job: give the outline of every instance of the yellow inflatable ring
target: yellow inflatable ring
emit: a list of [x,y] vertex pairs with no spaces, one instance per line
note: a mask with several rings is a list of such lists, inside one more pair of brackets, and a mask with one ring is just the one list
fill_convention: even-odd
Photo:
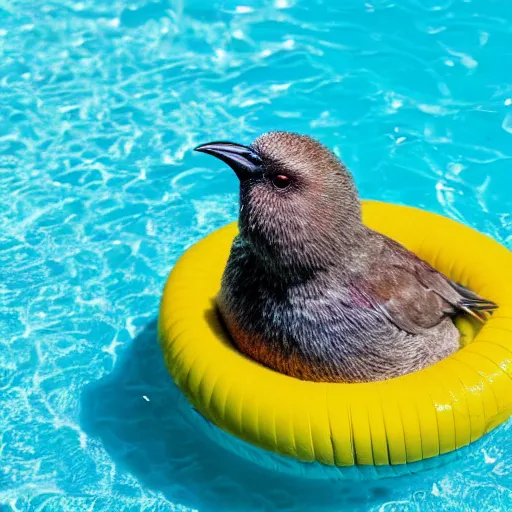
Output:
[[[406,464],[453,451],[476,440],[511,416],[512,412],[512,253],[488,237],[447,218],[413,208],[375,202],[364,202],[364,220],[367,225],[399,241],[451,278],[498,304],[499,308],[469,343],[454,355],[424,370],[391,380],[364,384],[342,384],[306,382],[276,373],[248,359],[234,349],[216,314],[215,299],[236,229],[236,225],[229,225],[213,233],[187,251],[174,268],[164,289],[159,318],[159,336],[167,366],[176,383],[196,409],[216,426],[258,447],[305,462],[317,462],[333,466]],[[466,337],[471,339],[472,333],[466,330]]]

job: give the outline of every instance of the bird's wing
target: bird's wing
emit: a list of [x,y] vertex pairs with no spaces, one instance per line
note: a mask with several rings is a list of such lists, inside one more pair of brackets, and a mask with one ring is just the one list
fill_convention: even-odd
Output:
[[406,332],[417,334],[436,325],[449,315],[453,315],[463,311],[484,322],[486,312],[496,309],[496,304],[486,300],[462,286],[451,281],[438,271],[396,242],[383,237],[376,266],[371,273],[371,278],[365,276],[352,284],[353,293],[359,294],[361,299],[380,311],[392,322]]

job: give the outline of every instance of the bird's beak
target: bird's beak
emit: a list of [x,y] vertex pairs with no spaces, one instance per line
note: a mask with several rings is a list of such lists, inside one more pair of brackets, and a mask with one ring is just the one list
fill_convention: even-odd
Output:
[[195,148],[196,151],[212,155],[219,159],[231,167],[241,181],[261,176],[263,172],[263,166],[261,158],[251,147],[229,142],[213,142],[201,145]]

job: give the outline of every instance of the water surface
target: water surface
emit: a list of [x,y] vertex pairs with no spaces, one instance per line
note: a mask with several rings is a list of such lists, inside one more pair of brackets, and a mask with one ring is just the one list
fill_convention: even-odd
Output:
[[462,221],[512,248],[512,4],[500,1],[410,0],[399,1],[277,0],[122,0],[1,0],[0,5],[0,229],[0,509],[14,511],[187,510],[387,511],[512,511],[512,423],[501,426],[457,463],[420,475],[360,484],[309,482],[267,473],[225,452],[194,430],[187,417],[187,406],[167,376],[156,342],[154,323],[165,278],[180,254],[201,237],[236,217],[237,183],[229,170],[219,162],[191,153],[196,143],[225,138],[247,143],[263,131],[281,129],[312,134],[334,149],[353,171],[362,196],[418,206]]

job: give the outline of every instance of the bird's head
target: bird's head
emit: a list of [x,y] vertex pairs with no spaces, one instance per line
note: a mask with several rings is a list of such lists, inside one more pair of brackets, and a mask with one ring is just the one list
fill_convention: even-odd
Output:
[[339,260],[340,254],[362,226],[360,201],[352,178],[340,160],[324,146],[310,137],[286,132],[270,132],[261,136],[248,146],[227,142],[214,142],[198,146],[195,150],[217,157],[233,169],[240,181],[240,235],[263,260],[274,268],[283,271],[288,268],[300,271],[320,269]]

